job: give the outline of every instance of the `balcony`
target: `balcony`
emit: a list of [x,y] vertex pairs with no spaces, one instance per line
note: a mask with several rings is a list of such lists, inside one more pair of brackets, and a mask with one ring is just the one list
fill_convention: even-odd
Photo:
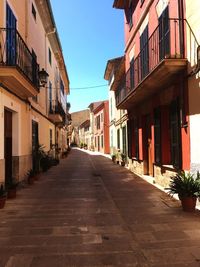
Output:
[[183,37],[181,26],[186,24],[186,20],[172,19],[165,19],[159,24],[143,47],[142,49],[131,65],[125,76],[125,86],[119,86],[116,92],[116,102],[117,108],[124,109],[128,109],[140,103],[147,98],[151,96],[159,90],[168,86],[175,78],[177,74],[187,69],[187,59],[185,55]]
[[65,124],[66,120],[66,114],[63,108],[61,103],[57,100],[52,100],[50,101],[49,102],[49,119],[54,123],[61,126]]
[[25,99],[36,96],[39,92],[39,81],[38,76],[39,66],[37,63],[36,58],[30,51],[22,38],[16,29],[0,28],[0,82],[11,91],[22,98]]

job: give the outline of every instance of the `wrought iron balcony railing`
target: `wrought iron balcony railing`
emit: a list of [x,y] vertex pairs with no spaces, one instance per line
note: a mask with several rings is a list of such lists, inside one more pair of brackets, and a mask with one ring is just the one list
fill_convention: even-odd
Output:
[[[194,52],[195,55],[198,44],[194,35],[186,20],[176,19],[163,19],[158,25],[147,41],[142,48],[139,54],[133,61],[130,67],[125,76],[126,81],[124,86],[119,87],[116,93],[116,104],[119,105],[121,101],[123,101],[130,92],[134,90],[147,76],[151,74],[156,67],[165,59],[186,59],[187,57],[185,48],[186,46],[185,40],[186,34],[190,36],[190,48],[187,48]],[[195,56],[192,57],[195,58]]]
[[55,115],[53,114],[61,115],[64,119],[65,117],[65,112],[63,108],[61,103],[57,100],[49,100],[49,114]]
[[38,76],[39,66],[37,63],[36,57],[31,53],[29,49],[17,30],[16,29],[8,28],[0,28],[0,67],[3,66],[16,67],[34,86],[35,87],[39,90],[39,80]]

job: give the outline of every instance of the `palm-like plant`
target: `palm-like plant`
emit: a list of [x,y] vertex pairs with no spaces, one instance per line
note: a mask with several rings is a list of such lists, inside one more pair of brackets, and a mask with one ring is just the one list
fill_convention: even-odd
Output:
[[199,197],[200,195],[200,175],[198,171],[196,177],[193,176],[195,175],[190,173],[186,173],[183,171],[171,178],[171,181],[168,190],[169,190],[169,194],[174,195],[174,194],[178,194],[180,200],[181,199],[185,197]]

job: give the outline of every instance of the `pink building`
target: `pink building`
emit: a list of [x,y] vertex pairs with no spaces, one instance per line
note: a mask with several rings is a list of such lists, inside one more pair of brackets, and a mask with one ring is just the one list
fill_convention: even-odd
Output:
[[188,62],[186,40],[186,34],[194,37],[190,27],[185,18],[185,0],[114,0],[113,7],[124,10],[125,46],[125,76],[126,86],[116,89],[116,104],[118,109],[127,109],[128,113],[128,119],[129,166],[136,173],[149,175],[154,177],[155,181],[165,186],[168,184],[171,175],[180,170],[190,170],[190,126],[188,112],[188,85],[187,74]]
[[94,143],[95,151],[98,151],[103,153],[108,154],[110,153],[109,136],[109,101],[103,101],[99,103],[99,105],[93,110],[94,116]]

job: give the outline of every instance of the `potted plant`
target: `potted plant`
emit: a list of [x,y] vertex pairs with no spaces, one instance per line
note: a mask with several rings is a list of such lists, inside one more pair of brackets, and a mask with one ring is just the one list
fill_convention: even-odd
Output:
[[178,194],[178,196],[181,202],[183,210],[185,211],[189,211],[190,212],[195,210],[196,202],[197,199],[200,195],[200,175],[198,171],[196,178],[195,176],[194,178],[194,174],[188,173],[190,172],[186,173],[183,171],[170,178],[172,179],[171,180],[168,190],[170,195]]
[[116,163],[116,155],[114,154],[110,157],[112,158],[112,162],[115,163]]
[[7,194],[7,193],[3,185],[4,184],[1,184],[0,189],[0,209],[3,209],[5,205]]
[[7,193],[7,197],[8,199],[12,199],[16,198],[17,190],[18,183],[16,182],[14,178],[12,178],[10,182],[7,184],[6,183]]
[[121,166],[125,166],[126,158],[126,154],[122,153],[121,154]]

